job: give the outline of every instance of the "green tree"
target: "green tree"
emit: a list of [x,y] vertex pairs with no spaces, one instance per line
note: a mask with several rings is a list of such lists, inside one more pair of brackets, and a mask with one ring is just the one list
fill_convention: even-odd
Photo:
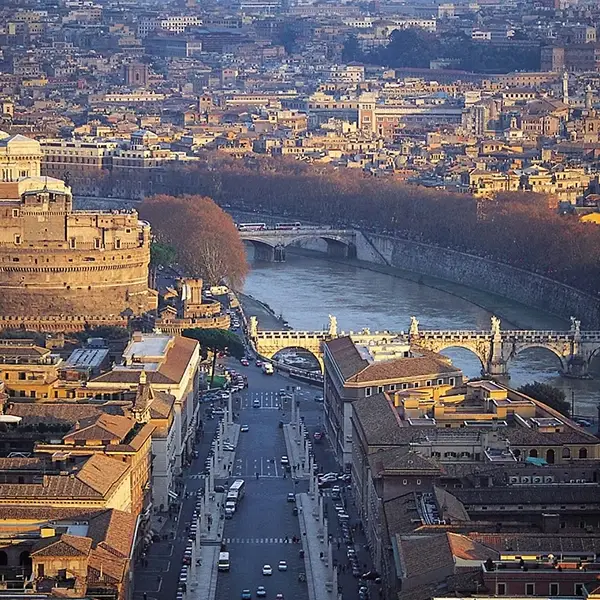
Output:
[[213,328],[201,329],[203,328],[191,328],[183,330],[182,336],[196,340],[200,343],[203,356],[207,358],[209,350],[213,354],[210,387],[212,387],[214,379],[217,356],[219,352],[225,352],[239,359],[243,358],[245,354],[245,348],[239,336],[229,330]]
[[345,62],[360,61],[362,58],[362,52],[356,36],[352,34],[346,38],[344,43],[341,55],[343,61]]
[[565,416],[570,417],[570,406],[565,397],[565,393],[560,389],[548,384],[535,381],[520,387],[518,391],[532,398],[541,402],[558,411]]
[[177,250],[171,245],[159,242],[152,242],[150,249],[150,265],[155,268],[161,267],[167,267],[174,263],[177,257]]

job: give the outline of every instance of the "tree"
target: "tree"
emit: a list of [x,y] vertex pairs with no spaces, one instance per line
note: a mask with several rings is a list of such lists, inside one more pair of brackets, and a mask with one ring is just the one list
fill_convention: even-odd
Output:
[[558,411],[565,416],[570,417],[570,406],[565,397],[565,393],[560,389],[548,384],[535,381],[520,387],[518,391],[537,400]]
[[362,53],[357,37],[351,33],[346,39],[344,43],[341,55],[342,61],[347,62],[358,61],[362,59]]
[[175,249],[180,263],[190,276],[202,277],[209,285],[217,285],[224,282],[235,289],[241,285],[248,270],[248,266],[244,246],[231,217],[226,213],[209,197],[194,195],[175,196],[158,195],[145,199],[140,208],[140,214],[151,223],[158,243],[163,247],[163,259],[165,245]]
[[156,281],[157,271],[170,266],[177,260],[177,251],[173,246],[155,241],[151,243],[150,250],[150,268],[152,287],[156,289]]
[[184,329],[181,336],[197,340],[200,344],[203,356],[207,357],[209,351],[213,353],[213,358],[211,370],[211,378],[210,387],[212,387],[215,373],[216,361],[219,352],[224,352],[239,359],[243,358],[245,354],[245,348],[240,338],[230,330],[211,328],[206,329],[196,328]]

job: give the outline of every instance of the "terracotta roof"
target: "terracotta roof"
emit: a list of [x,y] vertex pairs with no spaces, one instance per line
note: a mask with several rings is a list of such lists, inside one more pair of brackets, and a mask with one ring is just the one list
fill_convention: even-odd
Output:
[[395,381],[400,379],[431,376],[433,378],[441,374],[453,374],[460,375],[461,372],[459,368],[451,364],[446,360],[429,356],[423,356],[419,357],[400,358],[386,361],[381,361],[372,363],[354,376],[348,379],[350,381],[364,383],[372,382]]
[[[123,369],[115,369],[101,375],[91,380],[90,383],[111,383],[120,384],[128,387],[133,385],[139,383],[140,369],[134,369],[127,368]],[[159,371],[146,371],[148,383],[158,385],[171,385],[177,383]]]
[[402,535],[396,534],[396,543],[398,548],[403,578],[421,577],[433,571],[445,568],[454,571],[454,559],[446,533],[431,535],[420,535],[416,534]]
[[76,478],[88,485],[91,488],[103,496],[105,496],[110,490],[128,471],[129,465],[123,463],[101,454],[95,454],[87,460],[85,464],[77,474]]
[[440,467],[436,462],[421,455],[417,452],[409,450],[405,445],[401,447],[394,447],[368,455],[368,458],[373,476],[377,477],[383,473],[392,471],[397,472],[433,471],[436,473],[440,473]]
[[115,556],[102,547],[98,547],[93,549],[89,556],[88,569],[88,583],[104,583],[117,584],[123,581],[125,575],[128,568],[129,561]]
[[399,533],[406,533],[413,532],[421,526],[421,520],[417,511],[415,493],[411,492],[398,497],[384,501],[383,505],[388,534],[390,538]]
[[174,396],[164,392],[155,391],[153,400],[150,407],[151,418],[161,419],[162,418],[168,418],[172,410],[175,400]]
[[95,417],[77,422],[71,430],[63,437],[63,441],[67,442],[72,441],[103,440],[119,442],[124,439],[135,424],[135,420],[127,417],[103,413]]
[[35,457],[27,458],[8,458],[0,457],[0,471],[40,471],[46,467],[53,468],[52,465],[48,465],[46,458]]
[[32,556],[42,557],[67,557],[88,556],[93,541],[88,537],[75,536],[67,534],[64,534],[59,537],[50,538],[47,540],[42,540],[34,545],[34,549],[30,552]]
[[26,424],[35,424],[43,422],[49,424],[70,424],[102,414],[102,410],[98,405],[67,403],[21,403],[11,399],[11,404],[6,413],[12,415],[21,416]]
[[159,373],[165,376],[173,382],[179,382],[182,378],[194,354],[199,347],[198,341],[189,338],[185,338],[180,336],[176,336],[173,344],[167,353],[167,359],[159,366]]
[[353,342],[349,336],[344,336],[326,342],[326,345],[335,363],[339,369],[345,381],[362,370],[368,365],[368,361],[361,357]]
[[400,428],[400,419],[390,400],[383,394],[377,394],[366,398],[362,398],[352,403],[353,412],[352,417],[357,426],[362,432],[368,445],[399,445],[398,436],[398,431]]
[[470,521],[470,518],[463,504],[453,495],[443,488],[438,487],[434,487],[434,494],[441,518],[453,522],[461,522]]
[[452,554],[459,559],[470,560],[479,560],[484,561],[489,558],[495,560],[499,558],[499,553],[465,535],[447,532],[447,536]]
[[452,492],[465,506],[474,505],[486,505],[492,507],[500,505],[531,504],[584,504],[589,503],[597,505],[600,497],[600,486],[596,485],[574,486],[515,486],[486,488],[456,489]]
[[61,507],[39,506],[22,506],[0,505],[0,521],[5,521],[9,522],[18,521],[24,521],[42,524],[52,521],[69,520],[84,520],[106,509],[94,509],[79,507]]
[[89,526],[87,534],[94,542],[95,546],[101,545],[106,550],[117,557],[128,557],[130,553],[134,535],[136,518],[134,515],[117,510],[111,509],[95,515],[89,522]]
[[532,533],[487,533],[471,532],[467,535],[476,541],[502,553],[507,551],[552,553],[583,552],[600,552],[600,534],[573,533],[569,535]]
[[5,357],[9,358],[20,357],[39,358],[50,354],[52,350],[34,345],[5,345],[0,342],[0,357]]

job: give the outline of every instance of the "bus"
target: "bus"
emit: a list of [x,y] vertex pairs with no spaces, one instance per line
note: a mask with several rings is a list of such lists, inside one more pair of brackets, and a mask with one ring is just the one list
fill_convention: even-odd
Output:
[[259,231],[268,229],[266,223],[241,223],[236,225],[238,230],[239,231]]
[[229,571],[230,567],[230,565],[229,552],[221,552],[219,553],[218,564],[218,571]]
[[244,494],[245,488],[245,481],[241,479],[237,480],[235,480],[232,484],[229,489],[229,493],[236,492],[237,494],[237,500],[241,500]]
[[288,223],[278,223],[275,225],[275,229],[278,230],[291,230],[300,229],[301,227],[301,223],[299,222],[292,222]]

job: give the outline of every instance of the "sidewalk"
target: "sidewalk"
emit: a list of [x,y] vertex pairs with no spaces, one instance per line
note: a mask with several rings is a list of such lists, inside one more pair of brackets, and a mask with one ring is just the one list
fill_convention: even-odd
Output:
[[320,557],[321,551],[326,558],[327,552],[327,545],[326,540],[321,540],[318,521],[312,513],[315,504],[307,493],[302,493],[296,495],[296,500],[299,511],[299,519],[309,595],[309,600],[333,600],[337,598],[337,589],[335,594],[331,591],[332,585],[332,571]]
[[283,424],[283,430],[287,453],[292,469],[291,473],[293,479],[310,479],[310,474],[308,456],[305,447],[305,440],[299,438],[298,433],[294,425],[290,424]]
[[[217,462],[214,476],[214,480],[227,479],[230,475],[234,464],[235,452],[223,452],[223,460]],[[223,441],[233,444],[237,448],[240,431],[240,424],[234,423],[225,427],[225,432],[223,437]]]
[[212,525],[209,532],[205,526],[200,528],[200,537],[197,543],[200,565],[195,568],[195,580],[187,597],[196,600],[209,600],[215,597],[216,592],[218,569],[217,564],[225,522],[222,517],[222,506],[225,494],[217,493],[210,496],[215,498],[209,501],[206,517],[210,516]]

